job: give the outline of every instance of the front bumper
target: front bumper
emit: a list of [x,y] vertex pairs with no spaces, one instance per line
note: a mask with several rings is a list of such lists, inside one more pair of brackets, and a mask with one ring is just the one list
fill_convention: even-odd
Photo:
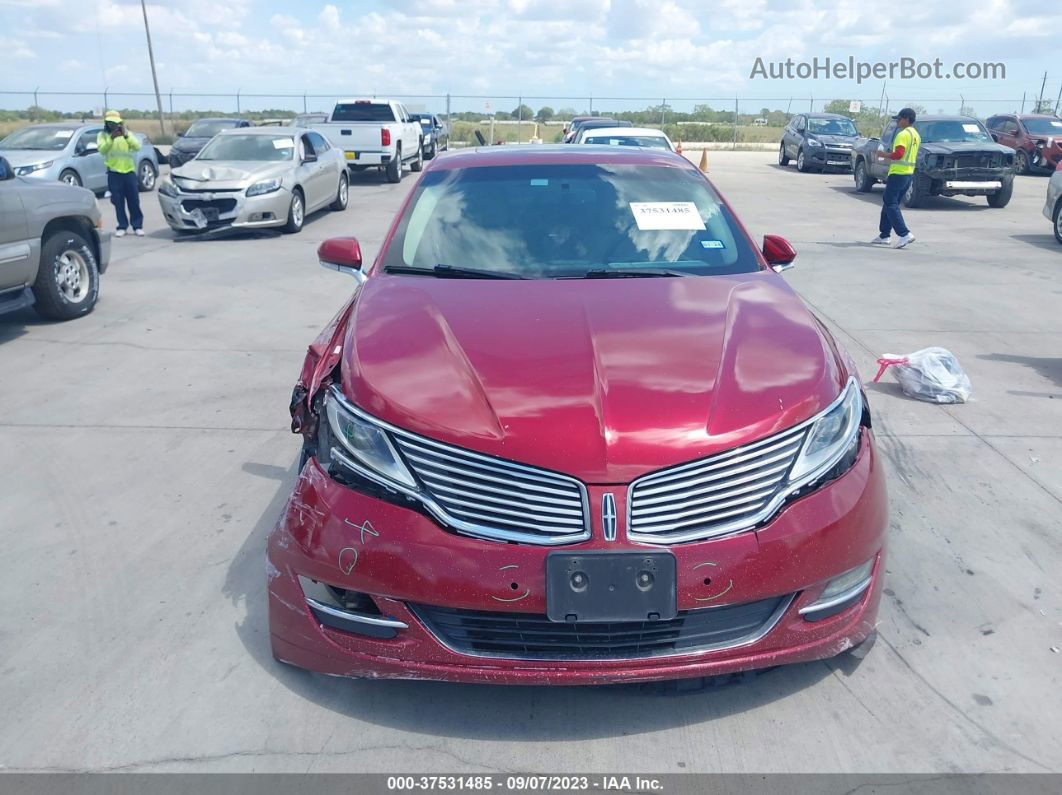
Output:
[[347,166],[355,167],[364,166],[384,166],[390,163],[393,156],[392,152],[377,150],[369,150],[362,149],[358,150],[344,150],[344,156]]
[[263,228],[281,226],[286,223],[291,202],[291,192],[283,187],[276,191],[258,196],[248,197],[243,190],[216,192],[190,192],[178,191],[176,198],[158,192],[159,203],[167,223],[176,231],[204,231],[222,228]]
[[[424,605],[456,611],[482,611],[530,619],[546,614],[545,558],[551,548],[483,541],[449,533],[421,513],[353,491],[334,482],[310,459],[267,545],[270,630],[274,656],[281,661],[332,675],[375,678],[413,678],[465,682],[520,684],[596,684],[700,677],[831,657],[863,641],[873,629],[882,588],[884,535],[887,522],[884,478],[868,430],[863,445],[855,465],[839,479],[795,501],[759,530],[716,540],[667,547],[677,558],[678,609],[689,613],[774,599],[779,600],[779,613],[740,642],[724,647],[673,653],[667,656],[596,659],[540,659],[513,653],[486,655],[457,650],[422,619]],[[377,637],[326,627],[310,608],[300,576],[371,596],[382,620],[407,625],[391,632],[394,637]],[[873,558],[875,562],[870,584],[849,607],[812,621],[799,612],[818,599],[830,579]],[[662,549],[626,541],[604,542],[597,531],[589,541],[563,548],[567,551]],[[592,505],[598,492],[623,490],[590,486]]]
[[810,147],[805,149],[807,159],[813,164],[826,167],[849,169],[852,164],[852,148],[826,147]]
[[946,196],[961,195],[976,196],[996,194],[1003,186],[1007,180],[1013,179],[1013,172],[1008,168],[966,168],[928,169],[920,168],[915,172],[922,174],[923,178],[931,180],[930,194]]
[[100,275],[105,272],[109,264],[111,255],[112,243],[112,232],[108,229],[97,229],[95,233],[97,238],[97,243],[99,255],[97,264]]

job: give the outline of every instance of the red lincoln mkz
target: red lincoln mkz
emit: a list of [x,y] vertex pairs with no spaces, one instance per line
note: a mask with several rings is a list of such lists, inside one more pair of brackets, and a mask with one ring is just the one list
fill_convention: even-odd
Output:
[[335,238],[319,247],[322,264],[355,274],[360,286],[310,349],[292,400],[293,429],[304,437],[303,463],[295,489],[268,544],[270,629],[276,659],[336,675],[522,684],[592,684],[703,676],[826,658],[864,642],[873,629],[882,586],[887,500],[866,403],[852,363],[777,272],[796,254],[782,238],[766,237],[762,253],[708,180],[680,155],[627,148],[538,146],[470,150],[433,160],[406,200],[375,261],[364,274],[357,240]]

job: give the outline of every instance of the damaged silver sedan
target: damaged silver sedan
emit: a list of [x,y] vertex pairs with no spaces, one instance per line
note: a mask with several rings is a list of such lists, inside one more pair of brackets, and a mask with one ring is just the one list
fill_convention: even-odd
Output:
[[179,232],[201,232],[278,227],[292,233],[300,231],[307,215],[326,207],[344,211],[348,201],[349,184],[343,153],[334,148],[317,132],[296,128],[271,127],[261,129],[243,128],[224,131],[218,134],[189,162],[173,170],[169,178],[160,182],[158,194],[162,211],[171,228]]

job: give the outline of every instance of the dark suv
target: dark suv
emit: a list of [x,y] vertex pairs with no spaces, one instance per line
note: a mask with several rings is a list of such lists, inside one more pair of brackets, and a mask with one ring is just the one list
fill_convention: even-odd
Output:
[[1014,170],[1017,175],[1033,172],[1049,173],[1055,170],[1062,158],[1062,119],[1047,115],[1021,114],[1002,114],[988,118],[986,125],[993,139],[999,143],[1016,150]]
[[850,168],[852,147],[858,136],[858,132],[852,120],[842,115],[826,113],[809,113],[796,115],[784,129],[778,155],[778,165],[785,166],[795,158],[797,169],[802,172],[813,170],[823,171],[827,167],[845,169]]

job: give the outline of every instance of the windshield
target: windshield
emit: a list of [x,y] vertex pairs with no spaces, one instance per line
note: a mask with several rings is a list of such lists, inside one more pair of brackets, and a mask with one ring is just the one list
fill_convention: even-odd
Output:
[[358,102],[349,104],[337,104],[333,112],[332,121],[337,122],[391,122],[396,120],[390,104],[384,103]]
[[67,128],[41,127],[25,127],[9,135],[0,142],[0,149],[13,150],[44,150],[59,151],[65,148],[75,130]]
[[196,158],[198,160],[223,161],[283,161],[292,159],[295,150],[293,137],[289,136],[256,134],[235,134],[219,136],[213,139],[203,148]]
[[596,144],[616,146],[630,146],[662,149],[670,151],[670,147],[666,139],[660,136],[612,136],[588,135],[583,142],[587,144]]
[[916,122],[915,126],[923,142],[949,142],[953,143],[970,142],[989,142],[993,140],[983,126],[977,120],[938,120],[934,121]]
[[857,136],[858,133],[853,122],[848,119],[834,119],[808,118],[808,128],[812,133],[824,135],[853,136]]
[[201,120],[193,123],[185,133],[185,137],[204,138],[211,138],[219,132],[237,127],[238,122],[230,120]]
[[1023,119],[1022,122],[1029,133],[1037,135],[1062,135],[1062,120],[1056,119],[1050,119],[1038,118],[1036,119]]
[[582,277],[590,271],[623,272],[662,268],[687,274],[720,274],[750,272],[760,269],[755,253],[733,218],[702,176],[695,170],[654,166],[554,164],[550,165],[490,166],[425,172],[385,254],[383,267],[433,269],[437,266],[516,274],[525,278]]

